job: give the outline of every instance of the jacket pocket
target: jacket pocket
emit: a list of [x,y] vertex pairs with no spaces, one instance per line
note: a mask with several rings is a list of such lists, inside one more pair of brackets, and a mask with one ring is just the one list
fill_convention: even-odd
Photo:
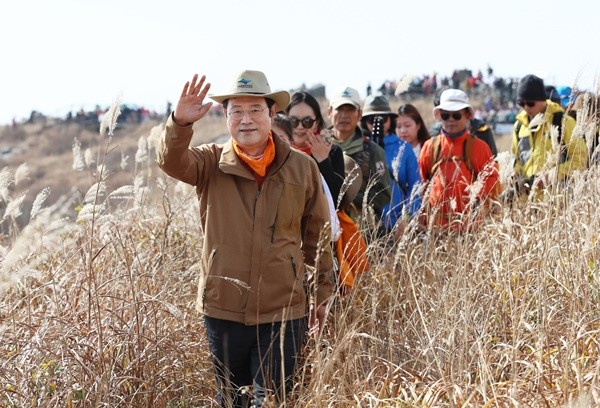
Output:
[[207,272],[203,298],[205,307],[224,310],[232,312],[240,313],[244,311],[247,303],[248,295],[250,288],[250,275],[249,254],[244,253],[240,255],[240,251],[249,251],[249,248],[237,247],[226,245],[222,245],[212,250]]

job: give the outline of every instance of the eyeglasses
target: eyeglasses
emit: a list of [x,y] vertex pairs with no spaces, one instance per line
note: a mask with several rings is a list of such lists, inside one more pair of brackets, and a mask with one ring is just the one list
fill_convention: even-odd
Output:
[[312,127],[316,120],[316,119],[307,116],[301,119],[298,118],[293,116],[289,116],[291,117],[289,118],[293,128],[296,128],[301,123],[303,128],[308,129]]
[[227,114],[231,119],[236,120],[241,120],[246,112],[250,118],[255,119],[259,118],[262,113],[268,107],[263,107],[261,108],[253,108],[247,111],[236,109],[228,112]]
[[528,101],[520,100],[517,102],[519,106],[524,107],[525,107],[525,105],[531,108],[532,107],[537,103],[534,101]]
[[371,124],[373,124],[376,118],[381,118],[381,121],[384,122],[387,120],[388,116],[386,115],[370,115],[365,118],[366,123]]
[[445,121],[449,120],[450,116],[451,117],[455,120],[459,120],[461,119],[463,115],[462,112],[458,111],[456,112],[442,112],[440,115],[441,119]]

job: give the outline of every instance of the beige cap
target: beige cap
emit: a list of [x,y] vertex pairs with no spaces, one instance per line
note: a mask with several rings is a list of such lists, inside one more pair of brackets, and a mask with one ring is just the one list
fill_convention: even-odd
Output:
[[361,109],[361,103],[359,94],[357,90],[350,87],[346,87],[342,92],[338,94],[333,98],[332,98],[330,102],[330,106],[334,109],[336,109],[344,104],[348,104],[353,106],[357,108],[357,109]]

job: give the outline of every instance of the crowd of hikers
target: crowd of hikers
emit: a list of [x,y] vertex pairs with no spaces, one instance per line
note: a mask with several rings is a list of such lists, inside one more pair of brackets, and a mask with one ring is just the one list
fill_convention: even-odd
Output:
[[[291,111],[289,107],[283,112],[292,122],[291,146],[313,156],[324,175],[335,159],[324,153],[342,150],[344,160],[337,158],[336,177],[325,177],[326,184],[338,200],[340,188],[328,180],[350,180],[342,167],[342,162],[352,161],[361,176],[352,178],[356,193],[344,201],[337,201],[334,211],[348,217],[359,227],[351,229],[361,236],[352,240],[351,245],[343,242],[337,258],[350,256],[365,261],[359,254],[370,240],[382,239],[393,242],[405,236],[408,230],[413,236],[431,231],[449,234],[473,231],[497,205],[541,196],[544,191],[563,189],[572,173],[598,162],[599,97],[589,92],[574,94],[569,87],[557,88],[546,86],[540,77],[527,75],[517,81],[514,104],[521,108],[514,117],[511,152],[514,159],[507,182],[500,184],[498,155],[493,128],[486,121],[477,118],[466,91],[448,86],[438,87],[433,95],[433,115],[437,122],[427,128],[419,110],[411,103],[404,103],[392,111],[388,96],[381,92],[369,95],[362,102],[356,89],[348,87],[329,101],[327,112],[331,126],[325,130],[317,102],[307,92],[298,92],[292,96],[305,102]],[[350,286],[356,276],[346,277],[342,271],[339,282]],[[365,268],[359,263],[354,271],[350,268],[349,273],[358,273]],[[314,148],[319,150],[318,157],[313,153]],[[343,293],[350,289],[341,285]],[[366,242],[357,246],[356,240]]]
[[[398,240],[427,236],[467,235],[477,229],[501,202],[512,205],[544,198],[544,192],[564,189],[575,172],[597,163],[599,116],[598,97],[588,91],[575,95],[546,86],[541,78],[527,74],[516,83],[514,102],[521,108],[514,118],[511,151],[514,158],[508,182],[501,183],[493,128],[478,117],[466,91],[450,84],[434,91],[432,113],[437,122],[428,129],[418,108],[407,102],[393,110],[386,92],[370,92],[363,102],[357,90],[349,86],[329,99],[325,110],[310,92],[272,91],[263,72],[246,70],[239,73],[226,93],[210,94],[210,84],[197,75],[185,84],[175,110],[169,114],[157,151],[158,164],[167,174],[196,187],[204,236],[197,306],[204,320],[219,392],[217,398],[222,406],[261,406],[270,395],[281,401],[290,390],[296,357],[306,334],[319,335],[333,299],[341,299],[351,291],[359,275],[370,268],[367,248],[372,241],[392,248]],[[231,138],[227,142],[190,147],[194,124],[215,109],[212,102],[205,102],[206,97],[215,101],[225,116]]]

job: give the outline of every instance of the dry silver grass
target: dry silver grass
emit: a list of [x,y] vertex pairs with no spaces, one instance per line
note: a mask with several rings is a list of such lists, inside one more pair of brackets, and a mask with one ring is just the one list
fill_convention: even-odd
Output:
[[[600,298],[600,205],[600,173],[597,167],[577,174],[561,194],[548,195],[536,203],[517,203],[515,209],[504,208],[470,235],[441,235],[431,232],[404,239],[393,247],[378,241],[370,243],[372,270],[360,276],[353,292],[333,302],[325,331],[317,341],[311,339],[304,351],[296,388],[287,406],[336,407],[359,406],[395,407],[400,406],[472,407],[487,406],[598,406],[600,315],[597,305]],[[162,176],[152,179],[145,173],[118,194],[127,199],[136,188],[163,191],[159,197],[150,195],[130,205],[111,207],[94,192],[87,202],[91,205],[107,204],[104,216],[59,224],[49,233],[49,212],[41,211],[19,235],[20,240],[2,260],[0,282],[5,282],[0,307],[1,405],[36,406],[210,406],[213,402],[212,371],[202,325],[194,309],[202,237],[194,188]]]
[[81,151],[81,143],[76,137],[73,142],[72,148],[73,154],[73,164],[72,168],[77,171],[83,171],[85,168],[85,161],[83,155]]
[[41,211],[42,210],[42,206],[44,202],[52,190],[48,187],[44,189],[39,193],[38,193],[32,205],[32,207],[30,213],[30,220],[34,219]]
[[[74,404],[145,406],[211,405],[213,391],[210,384],[200,379],[211,378],[212,374],[199,319],[195,313],[193,288],[196,280],[197,269],[191,267],[198,249],[198,233],[196,238],[168,225],[181,225],[198,216],[196,212],[174,208],[172,212],[160,214],[156,211],[160,206],[155,205],[142,211],[124,208],[117,213],[96,218],[96,234],[90,235],[91,222],[82,220],[69,231],[65,231],[50,247],[39,248],[30,246],[40,238],[24,231],[13,248],[30,259],[45,253],[45,258],[34,265],[36,270],[25,271],[25,265],[32,266],[25,258],[15,258],[7,267],[21,271],[10,275],[13,280],[3,286],[4,303],[0,307],[2,342],[0,352],[5,357],[0,371],[3,382],[0,397],[1,405],[29,405],[33,400],[37,406],[62,406]],[[93,270],[89,269],[90,260],[81,248],[89,245],[90,241],[96,242],[91,247],[102,248],[93,254]],[[181,199],[174,193],[172,198],[193,208],[190,198]]]
[[104,115],[100,124],[99,131],[100,135],[107,134],[111,137],[114,135],[114,131],[117,125],[117,120],[121,113],[120,106],[120,96],[113,103],[108,110]]
[[2,220],[3,221],[7,219],[15,219],[19,217],[22,213],[22,209],[21,207],[24,200],[26,196],[27,192],[24,192],[17,197],[9,200],[4,213]]
[[598,274],[600,213],[593,204],[600,195],[598,169],[575,176],[572,188],[579,186],[576,194],[550,196],[546,202],[512,211],[506,209],[470,236],[428,236],[427,240],[414,240],[405,246],[398,245],[395,259],[379,260],[389,266],[379,267],[363,276],[353,294],[337,303],[322,348],[310,349],[300,381],[303,386],[296,396],[299,406],[528,406],[598,406],[597,371],[599,324],[597,305],[600,290]]
[[29,172],[29,168],[27,164],[28,163],[21,163],[17,168],[14,175],[14,180],[15,186],[19,186],[23,183],[29,180],[30,180]]
[[144,163],[148,161],[148,146],[147,139],[145,136],[141,136],[138,141],[138,150],[137,148],[135,159],[136,163]]
[[9,187],[12,182],[12,178],[8,167],[4,167],[0,172],[0,200],[5,203],[9,202],[10,195],[9,191]]

